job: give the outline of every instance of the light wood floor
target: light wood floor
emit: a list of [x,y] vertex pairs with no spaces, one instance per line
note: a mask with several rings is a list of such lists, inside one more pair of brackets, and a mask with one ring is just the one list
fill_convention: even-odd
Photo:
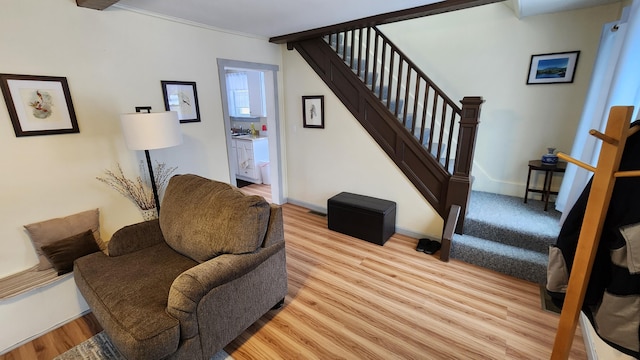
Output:
[[[416,239],[395,234],[383,247],[327,230],[326,218],[294,205],[285,204],[284,211],[289,287],[284,308],[268,313],[224,349],[237,360],[246,359],[549,359],[559,316],[541,309],[539,289],[536,284],[513,278],[454,260],[447,263],[440,262],[437,257],[415,251]],[[91,315],[87,315],[9,353],[0,359],[49,359],[98,332],[100,327]],[[574,339],[571,359],[587,359],[579,329]],[[252,186],[241,188],[246,192],[268,194],[268,186]]]

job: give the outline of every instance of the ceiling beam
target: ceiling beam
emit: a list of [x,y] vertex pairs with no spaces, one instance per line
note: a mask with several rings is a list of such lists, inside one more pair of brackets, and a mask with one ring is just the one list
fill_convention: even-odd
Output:
[[293,41],[298,41],[326,35],[334,32],[378,25],[418,18],[433,15],[470,8],[483,5],[504,1],[505,0],[447,0],[436,3],[387,13],[319,28],[270,38],[269,41],[277,44],[281,44]]
[[114,4],[118,2],[120,0],[76,0],[76,3],[78,7],[82,7],[89,8],[97,10],[103,10]]

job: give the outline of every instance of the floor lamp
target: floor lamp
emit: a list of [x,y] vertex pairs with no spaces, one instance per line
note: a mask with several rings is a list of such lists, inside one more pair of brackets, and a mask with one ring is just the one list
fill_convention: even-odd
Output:
[[173,111],[155,113],[151,113],[151,107],[136,107],[136,113],[121,114],[121,123],[127,148],[131,150],[144,150],[149,173],[158,217],[160,214],[160,204],[157,187],[149,153],[149,150],[165,148],[175,146],[182,143],[182,134],[177,113]]

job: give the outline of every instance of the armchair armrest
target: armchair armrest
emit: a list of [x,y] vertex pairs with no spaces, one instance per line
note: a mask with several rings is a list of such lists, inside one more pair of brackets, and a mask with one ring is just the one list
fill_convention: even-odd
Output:
[[268,247],[278,242],[284,241],[283,215],[281,206],[273,204],[270,204],[270,216],[266,234],[262,247]]
[[181,335],[182,339],[194,337],[198,332],[198,324],[196,314],[201,299],[217,287],[231,282],[249,273],[281,250],[284,252],[285,243],[282,241],[266,248],[261,248],[258,252],[247,254],[223,254],[189,269],[176,278],[170,288],[167,309],[167,313],[179,320],[181,328]]
[[109,256],[114,257],[124,255],[130,253],[155,245],[164,241],[164,238],[161,231],[158,218],[154,220],[147,221],[123,227],[114,233],[111,239],[108,243],[108,250]]

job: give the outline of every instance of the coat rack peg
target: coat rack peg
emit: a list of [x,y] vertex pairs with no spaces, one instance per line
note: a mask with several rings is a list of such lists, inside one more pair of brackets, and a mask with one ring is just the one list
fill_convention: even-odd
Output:
[[573,158],[566,154],[560,152],[556,154],[559,158],[573,164],[590,171],[595,173],[596,169],[596,168],[588,164]]
[[596,130],[593,129],[589,131],[590,135],[602,140],[603,141],[613,145],[616,146],[620,143],[619,142],[618,140],[611,137]]
[[640,177],[640,170],[635,170],[631,171],[623,171],[614,173],[614,177],[618,178],[623,177]]
[[640,126],[634,126],[630,128],[627,134],[627,137],[629,137],[636,133],[636,132],[640,131]]

